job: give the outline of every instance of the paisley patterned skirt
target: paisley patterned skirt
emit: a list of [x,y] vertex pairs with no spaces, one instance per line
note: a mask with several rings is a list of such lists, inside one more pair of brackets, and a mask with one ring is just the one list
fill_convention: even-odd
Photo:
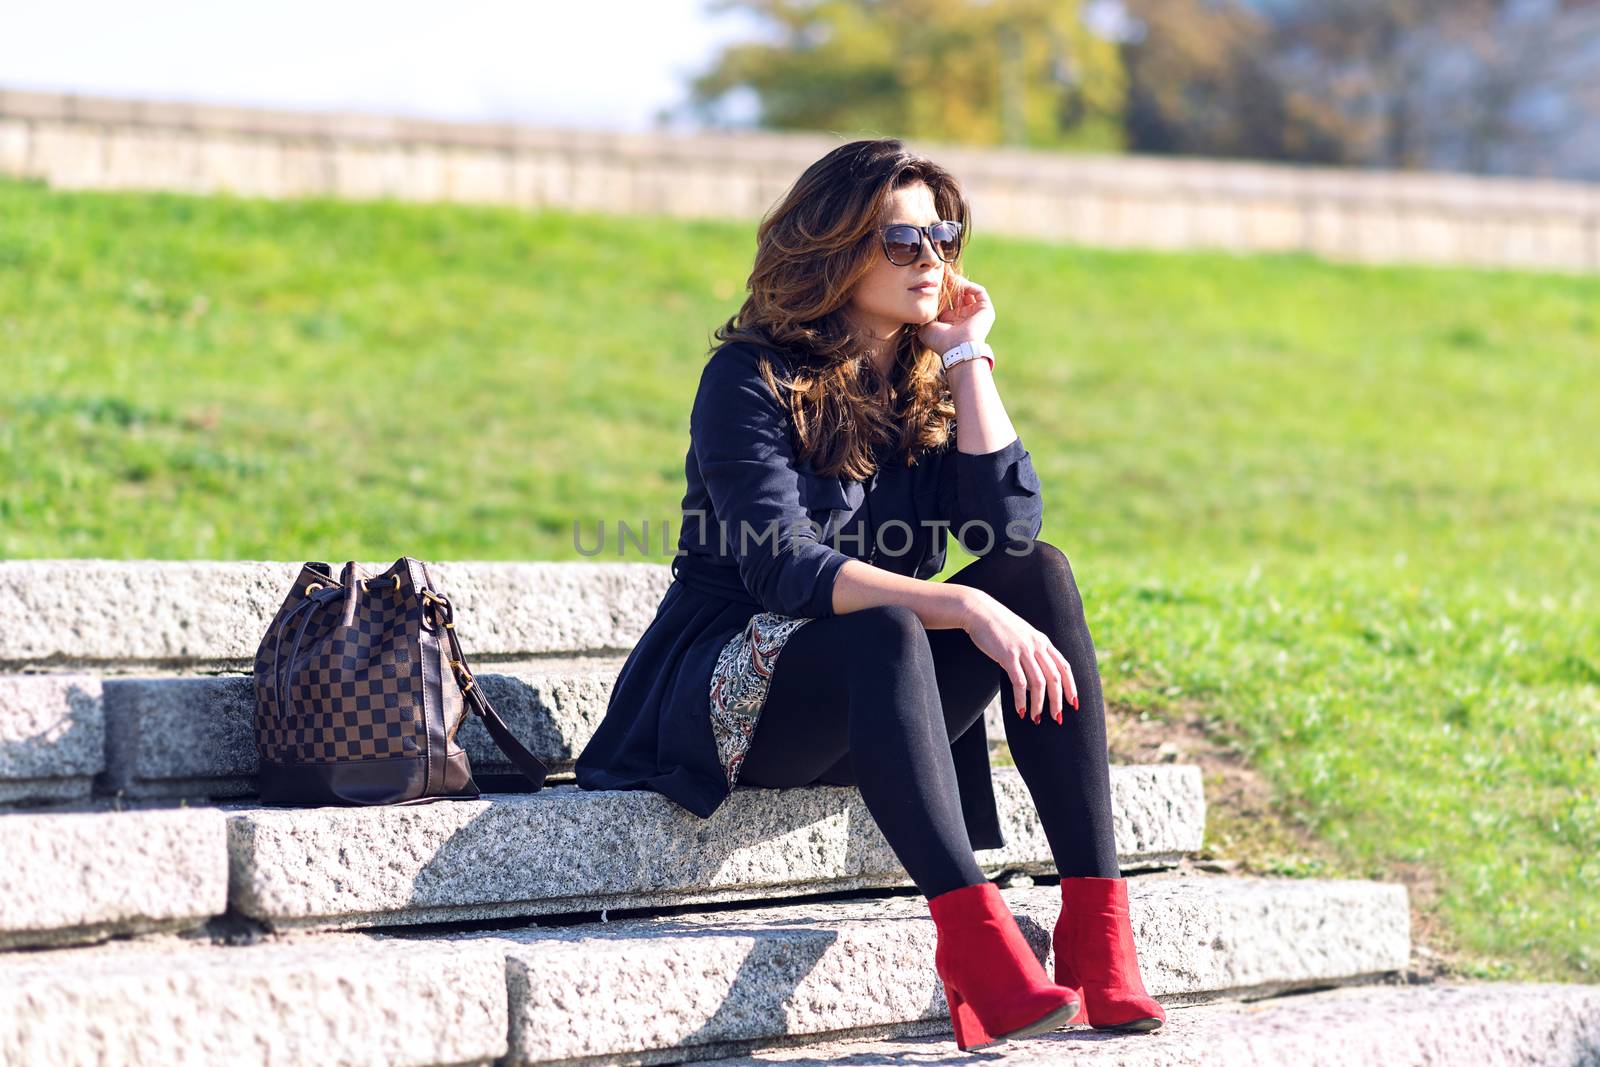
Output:
[[720,652],[712,676],[710,688],[710,717],[719,758],[731,789],[734,785],[753,736],[770,684],[778,655],[790,635],[810,619],[760,611],[752,617],[744,630],[729,640]]

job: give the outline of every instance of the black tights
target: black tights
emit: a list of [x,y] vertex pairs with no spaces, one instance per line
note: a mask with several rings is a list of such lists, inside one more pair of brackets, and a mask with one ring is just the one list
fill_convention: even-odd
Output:
[[1064,724],[1056,724],[1047,707],[1039,724],[1017,715],[1010,677],[960,629],[927,630],[912,610],[891,604],[812,620],[792,633],[781,650],[739,781],[749,786],[788,787],[824,782],[855,784],[879,828],[919,890],[928,897],[983,881],[963,819],[950,743],[978,720],[999,689],[1010,752],[1035,804],[1060,876],[1120,877],[1114,841],[1104,709],[1094,649],[1072,571],[1064,554],[1048,542],[1035,541],[1031,552],[1014,557],[997,548],[946,579],[985,590],[1047,636],[1071,664],[1080,708],[1064,704]]

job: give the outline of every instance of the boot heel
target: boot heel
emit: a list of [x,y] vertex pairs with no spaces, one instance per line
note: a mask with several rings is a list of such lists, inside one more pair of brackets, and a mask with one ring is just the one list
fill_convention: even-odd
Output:
[[985,1048],[1002,1043],[1002,1039],[997,1039],[986,1030],[978,1019],[976,1014],[959,993],[947,984],[945,989],[948,1007],[956,1042],[961,1051]]

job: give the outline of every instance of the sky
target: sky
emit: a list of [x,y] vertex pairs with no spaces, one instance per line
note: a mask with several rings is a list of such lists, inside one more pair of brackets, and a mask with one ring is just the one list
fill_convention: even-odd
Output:
[[[428,4],[405,0],[277,0],[273,3],[67,0],[0,0],[0,87],[320,110],[343,109],[465,120],[516,121],[541,125],[630,130],[653,128],[656,111],[682,102],[689,76],[705,67],[723,43],[756,33],[745,14],[708,12],[708,0],[635,0],[626,3],[577,0],[465,0]],[[749,104],[735,101],[728,114],[736,119],[748,114]]]

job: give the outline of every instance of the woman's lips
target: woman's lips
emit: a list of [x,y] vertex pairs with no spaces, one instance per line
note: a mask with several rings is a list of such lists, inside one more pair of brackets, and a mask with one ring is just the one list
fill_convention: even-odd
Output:
[[937,283],[924,283],[910,287],[911,291],[920,292],[931,292],[936,291],[938,287]]

